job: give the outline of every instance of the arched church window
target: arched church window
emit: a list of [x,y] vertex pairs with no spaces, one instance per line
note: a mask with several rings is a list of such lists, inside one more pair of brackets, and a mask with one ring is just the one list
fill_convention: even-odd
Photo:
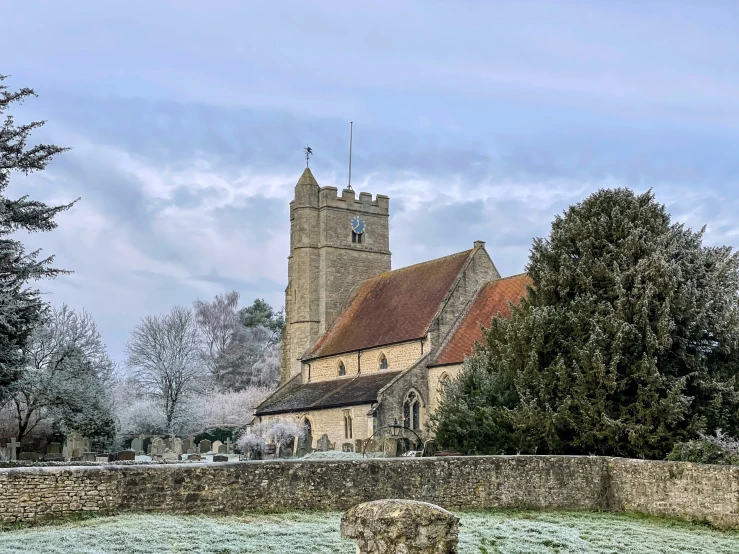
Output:
[[388,369],[388,362],[387,358],[383,352],[380,357],[379,369],[383,370]]
[[421,426],[421,405],[420,398],[413,390],[407,394],[403,407],[403,424],[406,429],[419,430]]
[[346,368],[342,360],[339,363],[338,370],[338,374],[339,376],[343,376],[346,375]]
[[303,427],[306,434],[307,435],[312,435],[312,426],[310,422],[306,417],[303,422]]

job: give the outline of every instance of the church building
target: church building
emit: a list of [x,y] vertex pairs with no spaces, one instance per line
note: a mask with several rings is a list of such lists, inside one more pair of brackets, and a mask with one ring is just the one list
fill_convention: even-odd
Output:
[[281,386],[256,408],[256,421],[288,420],[305,426],[314,438],[326,434],[340,451],[343,444],[370,437],[374,431],[395,421],[423,436],[427,434],[426,422],[438,403],[441,382],[456,375],[482,335],[481,325],[488,326],[496,314],[507,315],[511,303],[519,303],[531,281],[525,274],[502,278],[481,240],[474,242],[471,249],[392,271],[389,244],[389,197],[361,192],[358,198],[352,189],[344,189],[339,197],[336,187],[320,187],[307,167],[296,184],[294,200],[290,204],[290,249],[285,307],[286,322],[282,337]]

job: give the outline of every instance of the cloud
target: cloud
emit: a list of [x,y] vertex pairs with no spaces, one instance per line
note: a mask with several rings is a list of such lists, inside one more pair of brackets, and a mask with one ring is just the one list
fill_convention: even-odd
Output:
[[124,341],[140,317],[236,288],[246,303],[261,296],[277,307],[283,304],[289,242],[288,202],[304,163],[302,148],[309,143],[315,153],[310,163],[320,185],[343,188],[347,181],[349,121],[354,121],[353,188],[391,197],[391,244],[394,268],[469,248],[474,240],[484,240],[502,274],[522,272],[533,236],[546,236],[553,216],[600,187],[628,186],[642,191],[652,187],[676,219],[698,228],[707,223],[707,243],[739,245],[738,160],[739,83],[735,4],[671,3],[671,7],[589,2],[374,2],[370,5],[287,3],[278,5],[133,0],[121,8],[77,2],[49,2],[32,10],[19,1],[3,12],[7,30],[0,38],[0,49],[16,53],[0,71],[14,75],[9,86],[33,86],[41,96],[14,110],[17,121],[49,120],[33,139],[73,146],[40,175],[13,176],[10,192],[61,204],[81,196],[81,202],[60,217],[57,231],[23,238],[32,246],[57,255],[57,264],[76,273],[42,284],[52,301],[90,310],[99,322],[115,356],[120,360]]

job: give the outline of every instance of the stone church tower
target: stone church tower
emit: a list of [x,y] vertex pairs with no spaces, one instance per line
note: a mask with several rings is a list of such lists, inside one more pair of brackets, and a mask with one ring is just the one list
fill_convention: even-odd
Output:
[[391,254],[389,250],[389,197],[377,194],[374,202],[370,193],[361,192],[357,200],[354,190],[344,189],[339,197],[335,187],[320,187],[307,167],[296,184],[294,199],[290,204],[290,254],[288,260],[288,282],[285,305],[286,324],[283,332],[281,359],[281,383],[301,372],[300,358],[333,323],[354,287],[363,280],[391,269]]

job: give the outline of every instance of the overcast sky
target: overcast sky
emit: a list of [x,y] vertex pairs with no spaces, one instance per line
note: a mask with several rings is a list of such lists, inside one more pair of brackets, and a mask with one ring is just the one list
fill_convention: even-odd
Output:
[[289,236],[288,203],[304,165],[302,149],[308,143],[315,152],[310,165],[320,185],[344,187],[347,179],[349,121],[355,122],[352,182],[358,190],[390,195],[392,267],[396,268],[470,248],[474,240],[484,240],[502,275],[523,272],[532,238],[546,235],[553,216],[600,187],[628,186],[642,192],[651,187],[676,218],[695,228],[707,224],[707,243],[739,245],[739,3],[732,1],[457,1],[275,2],[152,0],[124,2],[1,0],[0,73],[13,75],[5,85],[34,87],[39,96],[13,111],[18,123],[40,118],[49,121],[33,138],[74,148],[56,159],[46,172],[28,177],[13,175],[9,193],[60,203],[82,197],[74,208],[58,218],[58,230],[26,239],[75,274],[40,284],[50,302],[90,311],[97,321],[114,357],[120,361],[127,336],[140,317],[236,289],[245,305],[260,296],[278,308],[284,303]]

